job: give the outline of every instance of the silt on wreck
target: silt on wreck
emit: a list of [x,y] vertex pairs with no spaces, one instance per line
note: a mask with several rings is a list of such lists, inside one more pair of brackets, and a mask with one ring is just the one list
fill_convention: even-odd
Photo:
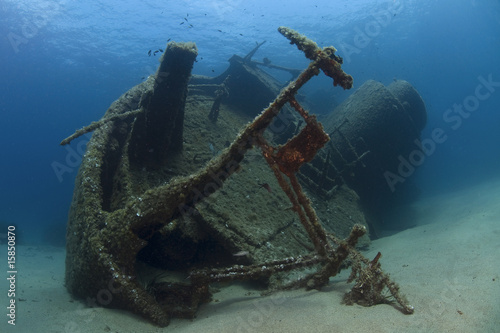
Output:
[[[190,71],[198,53],[194,43],[168,43],[157,73],[128,91],[112,104],[101,120],[81,129],[60,144],[66,144],[86,132],[94,131],[77,176],[67,229],[66,288],[75,296],[102,306],[127,309],[165,327],[172,317],[192,318],[198,305],[211,299],[210,284],[214,282],[253,279],[258,279],[270,289],[297,287],[320,288],[347,263],[351,263],[351,279],[356,282],[344,301],[370,305],[385,302],[381,288],[388,288],[404,313],[412,313],[413,309],[399,292],[399,288],[380,268],[379,256],[370,261],[362,256],[354,245],[368,245],[367,224],[361,205],[382,188],[379,172],[381,168],[394,168],[393,158],[407,151],[425,123],[425,107],[417,92],[404,80],[394,89],[370,82],[364,85],[325,120],[325,128],[299,104],[294,96],[300,87],[321,71],[346,90],[352,86],[352,78],[341,70],[341,61],[333,47],[320,48],[312,41],[288,28],[280,27],[279,31],[302,51],[312,61],[305,71],[288,70],[294,77],[285,87],[258,66],[270,66],[269,60],[262,63],[251,60],[261,43],[245,57],[233,56],[227,71],[216,78],[192,76]],[[395,119],[411,130],[381,136],[376,130]],[[306,278],[297,280],[286,274],[295,270],[305,270]],[[385,143],[397,140],[398,144],[384,148]],[[392,112],[383,112],[390,105]]]

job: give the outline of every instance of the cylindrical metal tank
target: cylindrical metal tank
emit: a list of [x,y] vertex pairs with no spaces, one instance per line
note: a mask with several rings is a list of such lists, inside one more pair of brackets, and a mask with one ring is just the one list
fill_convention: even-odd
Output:
[[400,80],[394,82],[387,86],[373,80],[369,80],[325,118],[322,122],[331,139],[323,150],[322,155],[301,170],[303,180],[325,194],[332,193],[334,188],[341,183],[346,183],[358,193],[363,200],[373,202],[394,192],[387,183],[386,172],[396,172],[400,161],[399,156],[405,156],[413,150],[419,148],[414,141],[420,138],[420,133],[425,125],[427,116],[424,102],[412,85],[406,81]]

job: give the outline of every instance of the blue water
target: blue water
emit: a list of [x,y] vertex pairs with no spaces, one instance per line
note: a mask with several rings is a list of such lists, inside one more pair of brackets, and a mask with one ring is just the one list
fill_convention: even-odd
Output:
[[[147,51],[165,47],[167,40],[196,42],[200,54],[192,73],[214,76],[227,69],[227,60],[234,54],[245,55],[257,42],[266,41],[255,58],[267,56],[276,64],[303,69],[307,63],[302,54],[277,32],[277,26],[285,25],[304,33],[322,46],[335,45],[344,59],[344,70],[354,76],[355,86],[352,91],[333,90],[338,101],[342,101],[367,79],[374,79],[388,85],[394,78],[407,80],[419,91],[427,106],[429,120],[421,138],[432,138],[432,131],[440,127],[448,138],[438,145],[411,177],[425,195],[449,191],[499,177],[500,144],[500,2],[495,0],[343,1],[324,0],[300,1],[239,0],[149,1],[77,1],[63,0],[47,1],[3,0],[0,4],[0,98],[1,104],[0,141],[2,145],[0,165],[0,225],[16,224],[26,242],[40,241],[42,231],[49,226],[65,226],[84,138],[68,147],[59,147],[59,142],[75,130],[100,118],[111,103],[124,92],[155,71],[159,56],[148,56]],[[471,115],[446,120],[447,110],[466,101]],[[309,94],[332,83],[319,77],[316,82],[305,87]],[[489,89],[480,88],[481,99],[474,99],[477,87],[485,80],[493,82]]]

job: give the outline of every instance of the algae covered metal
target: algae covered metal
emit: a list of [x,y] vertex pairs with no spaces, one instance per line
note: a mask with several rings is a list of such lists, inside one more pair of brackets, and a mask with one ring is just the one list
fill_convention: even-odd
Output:
[[[333,47],[321,49],[312,41],[288,28],[280,27],[278,31],[299,48],[311,61],[308,67],[279,93],[264,111],[246,125],[247,113],[229,112],[232,76],[218,83],[215,95],[190,93],[189,79],[197,51],[194,43],[169,43],[156,74],[127,92],[114,102],[100,121],[78,131],[61,144],[66,144],[83,133],[94,131],[78,174],[68,222],[66,272],[66,286],[73,295],[103,306],[126,309],[141,315],[161,326],[167,326],[171,317],[193,317],[199,304],[211,300],[210,284],[215,282],[252,279],[271,280],[277,274],[307,267],[311,270],[304,279],[283,284],[271,283],[272,288],[306,287],[320,288],[339,272],[342,263],[348,258],[354,262],[352,280],[358,281],[348,300],[369,305],[383,302],[382,289],[386,287],[407,314],[414,310],[399,293],[398,288],[380,269],[379,257],[369,262],[353,247],[366,232],[366,223],[358,205],[357,195],[346,187],[339,188],[336,198],[314,204],[304,191],[296,176],[301,166],[313,160],[317,153],[330,139],[319,122],[296,101],[295,95],[302,86],[321,71],[333,79],[334,84],[350,90],[353,78],[342,71],[341,62]],[[285,106],[306,124],[283,145],[274,146],[269,129]],[[205,91],[213,89],[213,83],[199,81],[191,88]],[[330,209],[335,211],[335,224],[323,217]],[[231,125],[238,123],[242,129],[237,133]],[[217,100],[217,118],[213,106]],[[262,156],[251,148],[261,149]]]

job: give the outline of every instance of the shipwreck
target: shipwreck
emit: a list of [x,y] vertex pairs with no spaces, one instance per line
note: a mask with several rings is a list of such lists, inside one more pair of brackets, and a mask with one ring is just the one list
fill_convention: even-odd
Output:
[[[169,42],[156,74],[129,90],[113,103],[101,119],[77,131],[60,143],[65,145],[85,133],[93,132],[77,176],[67,229],[66,286],[72,295],[101,306],[126,309],[142,316],[161,326],[166,326],[172,317],[192,318],[200,304],[211,300],[211,284],[223,281],[258,279],[271,290],[302,287],[319,289],[342,269],[352,268],[353,289],[343,298],[347,304],[357,303],[369,306],[388,301],[382,290],[387,290],[398,308],[405,314],[413,313],[413,308],[399,291],[399,287],[381,269],[380,254],[373,259],[364,258],[355,246],[369,244],[368,227],[361,205],[385,189],[380,172],[393,168],[399,155],[407,151],[425,124],[425,107],[418,93],[405,81],[398,81],[387,87],[373,81],[368,81],[321,123],[300,104],[295,95],[303,85],[321,72],[332,79],[334,85],[350,90],[354,80],[341,69],[342,61],[333,46],[321,48],[304,36],[288,28],[280,27],[278,31],[311,60],[306,70],[285,69],[294,77],[285,87],[261,68],[274,65],[267,58],[260,62],[251,60],[261,43],[245,57],[233,56],[227,71],[215,78],[190,75],[197,53],[196,44]],[[297,279],[288,273],[303,270],[305,278]]]

